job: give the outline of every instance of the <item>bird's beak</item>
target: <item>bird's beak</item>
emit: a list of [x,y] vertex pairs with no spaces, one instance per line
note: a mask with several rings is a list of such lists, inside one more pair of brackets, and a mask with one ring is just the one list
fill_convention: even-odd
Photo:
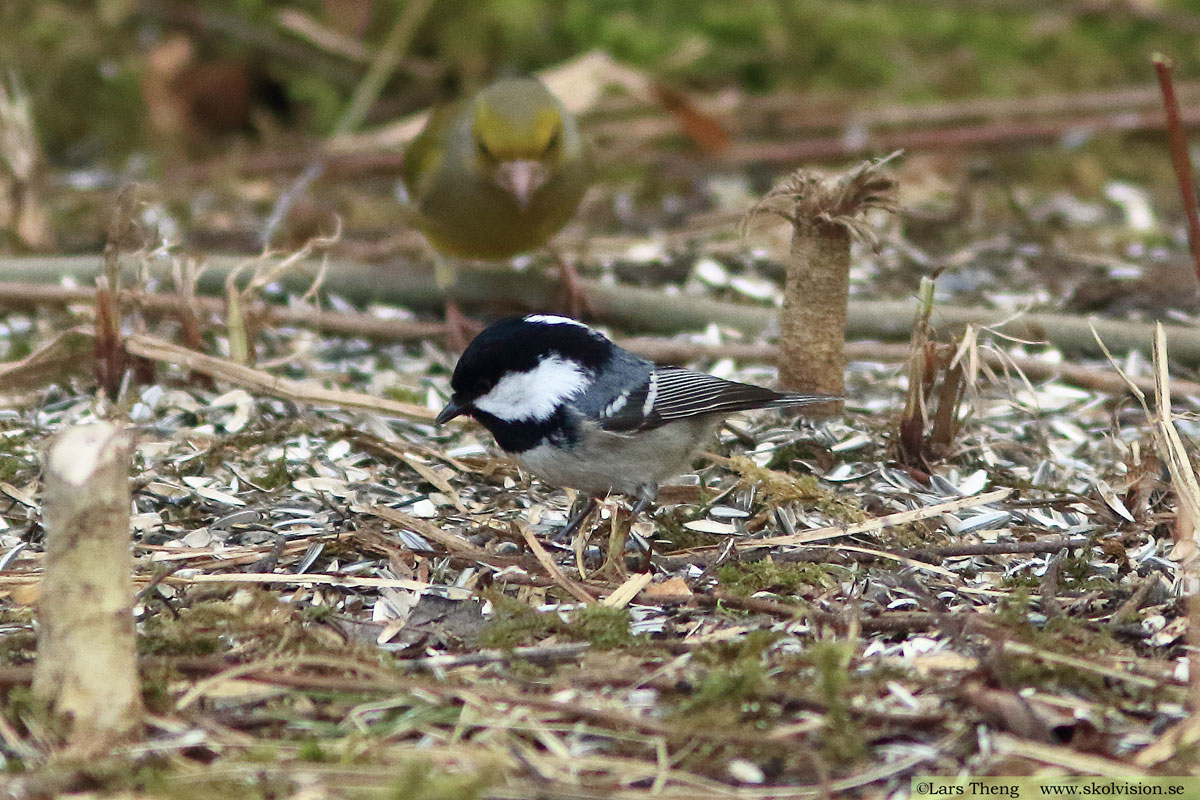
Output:
[[548,177],[546,166],[538,160],[520,159],[503,162],[497,166],[496,184],[512,195],[521,211],[527,210],[535,193],[546,181]]
[[435,418],[435,424],[440,425],[466,413],[466,409],[460,405],[452,398]]

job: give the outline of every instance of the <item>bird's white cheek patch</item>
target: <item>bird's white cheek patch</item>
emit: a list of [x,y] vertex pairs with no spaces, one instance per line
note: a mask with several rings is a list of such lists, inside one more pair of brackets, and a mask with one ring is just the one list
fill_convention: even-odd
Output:
[[545,357],[533,370],[506,375],[486,394],[476,400],[473,405],[480,410],[506,421],[542,421],[552,416],[562,402],[579,392],[588,380],[579,366],[558,356]]

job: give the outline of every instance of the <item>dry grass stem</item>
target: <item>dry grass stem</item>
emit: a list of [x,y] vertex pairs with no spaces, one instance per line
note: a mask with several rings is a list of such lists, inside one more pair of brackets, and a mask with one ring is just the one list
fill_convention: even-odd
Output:
[[133,335],[126,338],[125,346],[129,353],[154,361],[174,364],[190,371],[200,373],[250,389],[297,402],[360,409],[421,422],[432,422],[437,414],[425,407],[360,393],[332,389],[279,377],[224,359],[204,354],[146,335]]
[[528,527],[522,527],[521,532],[526,543],[538,561],[555,582],[573,597],[586,604],[595,604],[597,599],[585,589],[566,575],[547,552]]

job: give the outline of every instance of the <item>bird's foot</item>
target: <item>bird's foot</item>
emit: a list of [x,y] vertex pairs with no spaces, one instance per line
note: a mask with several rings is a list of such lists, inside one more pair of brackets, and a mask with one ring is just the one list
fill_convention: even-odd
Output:
[[[639,487],[637,499],[627,515],[616,509],[611,518],[611,525],[606,559],[599,572],[609,578],[622,581],[629,576],[625,559],[626,545],[633,522],[652,505],[657,493],[657,484],[647,484]],[[649,543],[644,555],[642,571],[651,572],[652,547]]]
[[463,315],[456,302],[452,300],[447,300],[445,306],[445,319],[447,343],[450,349],[460,353],[465,350],[469,341],[481,329],[479,325]]
[[[566,525],[555,536],[556,541],[560,542],[566,542],[576,534],[587,518],[597,506],[598,502],[595,497],[588,496],[586,500],[586,503],[575,513],[570,517]],[[572,511],[576,511],[573,507]]]
[[655,482],[648,484],[643,484],[638,487],[638,497],[631,509],[631,520],[646,511],[656,498],[658,486]]
[[573,263],[561,255],[556,253],[555,257],[557,261],[561,277],[561,286],[559,304],[570,317],[578,319],[595,317],[595,310],[592,306]]

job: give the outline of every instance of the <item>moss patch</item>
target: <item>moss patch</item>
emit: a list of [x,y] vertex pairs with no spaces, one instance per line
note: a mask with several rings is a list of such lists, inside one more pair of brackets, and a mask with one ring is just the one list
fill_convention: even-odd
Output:
[[780,595],[784,601],[795,602],[798,598],[792,597],[807,587],[829,587],[844,573],[844,569],[835,565],[803,563],[779,563],[766,558],[755,562],[725,564],[718,568],[717,575],[721,586],[733,594],[747,596],[760,592],[770,592]]
[[566,621],[558,612],[540,612],[510,598],[497,594],[491,598],[495,609],[495,617],[484,629],[480,637],[480,644],[485,647],[507,649],[534,644],[553,635],[572,641],[586,641],[601,649],[612,649],[636,644],[643,639],[631,633],[629,612],[623,609],[612,609],[596,605],[583,607],[573,612]]

